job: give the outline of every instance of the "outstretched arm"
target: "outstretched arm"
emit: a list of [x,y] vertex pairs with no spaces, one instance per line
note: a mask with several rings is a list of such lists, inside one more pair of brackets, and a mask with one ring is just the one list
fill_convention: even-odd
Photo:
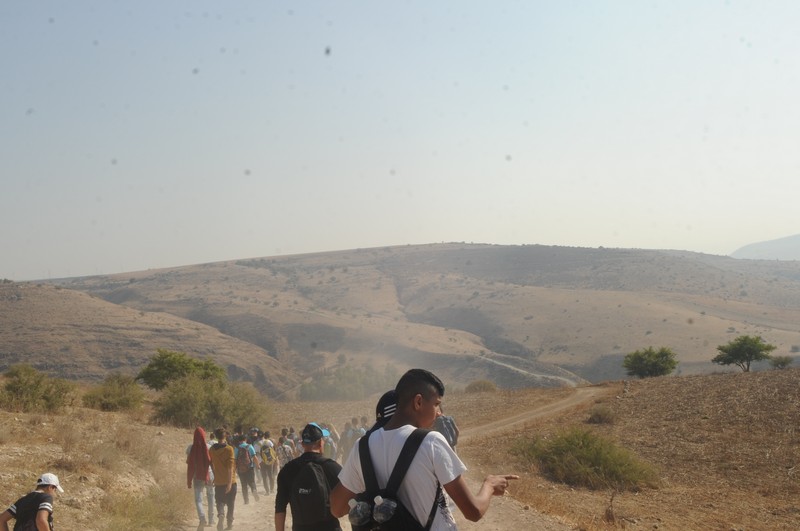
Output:
[[493,475],[487,476],[477,494],[472,494],[469,489],[462,475],[459,475],[456,479],[444,485],[445,490],[465,517],[469,520],[475,522],[481,519],[488,509],[491,501],[492,496],[499,496],[504,494],[509,484],[510,480],[520,478],[516,475]]

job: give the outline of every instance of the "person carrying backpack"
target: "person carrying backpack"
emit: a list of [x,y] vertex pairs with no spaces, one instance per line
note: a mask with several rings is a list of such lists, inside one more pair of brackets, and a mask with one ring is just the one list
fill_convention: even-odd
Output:
[[330,492],[338,483],[338,477],[341,467],[335,460],[327,458],[323,455],[323,438],[330,436],[329,432],[315,423],[309,423],[303,430],[301,436],[301,444],[305,452],[286,464],[280,471],[277,478],[277,488],[274,519],[276,531],[285,531],[287,505],[291,506],[293,524],[292,531],[342,531],[338,519],[331,514]]
[[11,519],[16,519],[14,529],[34,530],[53,529],[53,496],[56,491],[64,493],[57,476],[51,473],[46,473],[39,477],[35,490],[19,499],[0,515],[0,528],[7,530]]
[[[440,433],[428,430],[440,412],[439,408],[444,394],[444,385],[438,377],[426,370],[412,368],[402,376],[396,387],[397,409],[386,425],[374,431],[355,445],[339,476],[340,481],[331,494],[331,511],[337,518],[349,513],[351,499],[375,505],[369,522],[363,528],[354,525],[353,529],[375,529],[384,530],[401,529],[405,531],[424,530],[457,530],[456,524],[444,494],[445,491],[469,521],[479,521],[489,508],[492,496],[504,495],[511,479],[518,479],[517,475],[488,475],[476,495],[470,492],[463,475],[467,468]],[[385,496],[397,505],[391,518],[375,503],[375,496]],[[370,481],[369,464],[373,470],[375,482]],[[410,521],[402,516],[410,516]]]
[[245,505],[249,504],[249,494],[251,492],[257,502],[259,499],[255,479],[255,471],[258,466],[258,458],[254,448],[246,439],[242,434],[237,439],[237,445],[235,449],[235,454],[237,473],[241,479],[243,496]]
[[275,448],[275,443],[271,440],[269,431],[264,434],[259,453],[261,464],[261,478],[267,495],[275,491],[274,480],[278,464],[277,454]]

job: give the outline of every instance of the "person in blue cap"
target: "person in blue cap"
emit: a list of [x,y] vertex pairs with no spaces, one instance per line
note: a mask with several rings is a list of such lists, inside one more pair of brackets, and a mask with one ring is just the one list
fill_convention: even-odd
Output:
[[341,467],[336,461],[323,455],[323,438],[330,436],[330,432],[313,422],[306,425],[302,431],[300,440],[304,453],[286,464],[280,471],[277,478],[277,490],[275,502],[275,531],[285,531],[287,505],[292,506],[292,531],[342,531],[338,519],[331,514],[329,499],[331,490],[338,484],[338,477]]

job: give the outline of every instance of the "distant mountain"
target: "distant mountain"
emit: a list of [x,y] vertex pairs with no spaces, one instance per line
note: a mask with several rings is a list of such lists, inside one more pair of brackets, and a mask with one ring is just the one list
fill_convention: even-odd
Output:
[[678,251],[443,243],[259,258],[112,275],[53,280],[43,283],[0,283],[0,372],[18,362],[75,380],[98,381],[113,371],[134,375],[159,348],[180,351],[200,359],[210,358],[223,366],[233,380],[250,382],[271,396],[292,398],[311,384],[321,384],[342,368],[371,367],[378,375],[396,375],[411,367],[425,367],[437,373],[451,387],[462,388],[474,380],[488,379],[505,388],[567,385],[626,378],[621,362],[626,353],[651,346],[668,346],[678,354],[680,374],[700,374],[721,370],[711,362],[717,347],[740,335],[760,335],[784,354],[800,352],[800,261],[748,260]]
[[776,260],[800,260],[800,234],[774,240],[754,243],[742,247],[731,254],[732,258],[747,259]]

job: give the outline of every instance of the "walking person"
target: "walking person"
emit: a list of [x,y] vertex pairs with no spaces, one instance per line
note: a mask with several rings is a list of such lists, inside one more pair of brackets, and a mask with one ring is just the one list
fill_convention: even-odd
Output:
[[247,440],[244,435],[240,435],[236,441],[235,455],[237,472],[241,480],[243,497],[245,506],[249,503],[249,494],[251,493],[255,499],[255,502],[259,500],[255,479],[255,472],[258,466],[258,458],[254,448]]
[[233,528],[235,501],[237,490],[235,456],[234,447],[226,442],[229,434],[225,428],[216,428],[215,433],[218,442],[209,449],[214,477],[215,499],[218,519],[217,530],[222,531],[226,518],[228,531]]
[[453,417],[444,415],[440,405],[440,414],[436,419],[432,428],[443,435],[452,449],[456,452],[456,447],[460,431]]
[[504,495],[510,480],[517,479],[517,475],[491,475],[486,477],[477,494],[470,492],[463,475],[467,468],[440,433],[426,430],[431,427],[438,415],[445,389],[441,380],[432,373],[422,369],[411,369],[402,376],[396,387],[397,409],[386,425],[372,432],[354,447],[339,477],[340,481],[331,494],[331,511],[337,518],[349,513],[348,501],[366,490],[366,483],[362,469],[360,453],[363,447],[369,454],[379,488],[384,488],[407,440],[413,435],[422,442],[407,469],[407,473],[397,491],[397,498],[419,524],[435,531],[458,529],[441,486],[468,520],[478,522],[488,510],[492,496]]
[[277,467],[278,463],[277,454],[275,448],[275,443],[271,440],[269,430],[265,434],[261,444],[260,453],[260,458],[261,464],[260,469],[262,482],[264,486],[267,495],[275,492],[274,479],[277,472]]
[[50,473],[45,473],[38,478],[35,490],[18,499],[5,511],[0,516],[0,531],[9,531],[9,523],[12,518],[16,520],[14,530],[53,531],[53,496],[55,492],[64,492],[57,475]]
[[290,440],[281,435],[278,440],[278,444],[276,448],[276,454],[278,458],[278,467],[281,469],[292,460],[295,458],[293,449],[290,443]]
[[[193,443],[187,447],[187,488],[194,488],[194,495],[197,514],[200,522],[197,529],[203,529],[207,525],[213,525],[214,508],[215,502],[213,476],[211,469],[211,459],[203,428],[197,427],[194,433]],[[202,495],[205,491],[208,506],[207,517],[204,511]]]
[[291,506],[293,524],[292,531],[342,531],[338,519],[332,515],[329,494],[338,481],[338,475],[342,467],[334,460],[323,456],[323,439],[329,436],[329,432],[315,423],[310,423],[304,427],[300,440],[304,453],[286,464],[278,474],[274,518],[276,531],[285,531],[287,505]]
[[376,419],[375,423],[366,433],[367,435],[380,428],[384,427],[395,413],[397,406],[396,392],[393,388],[382,395],[376,405]]
[[[295,441],[290,437],[290,433],[289,428],[284,427],[281,431],[281,437],[283,438],[283,442],[280,444],[287,444],[291,448],[292,454],[292,458],[297,457],[299,454],[296,447]],[[295,429],[291,427],[292,431]]]

